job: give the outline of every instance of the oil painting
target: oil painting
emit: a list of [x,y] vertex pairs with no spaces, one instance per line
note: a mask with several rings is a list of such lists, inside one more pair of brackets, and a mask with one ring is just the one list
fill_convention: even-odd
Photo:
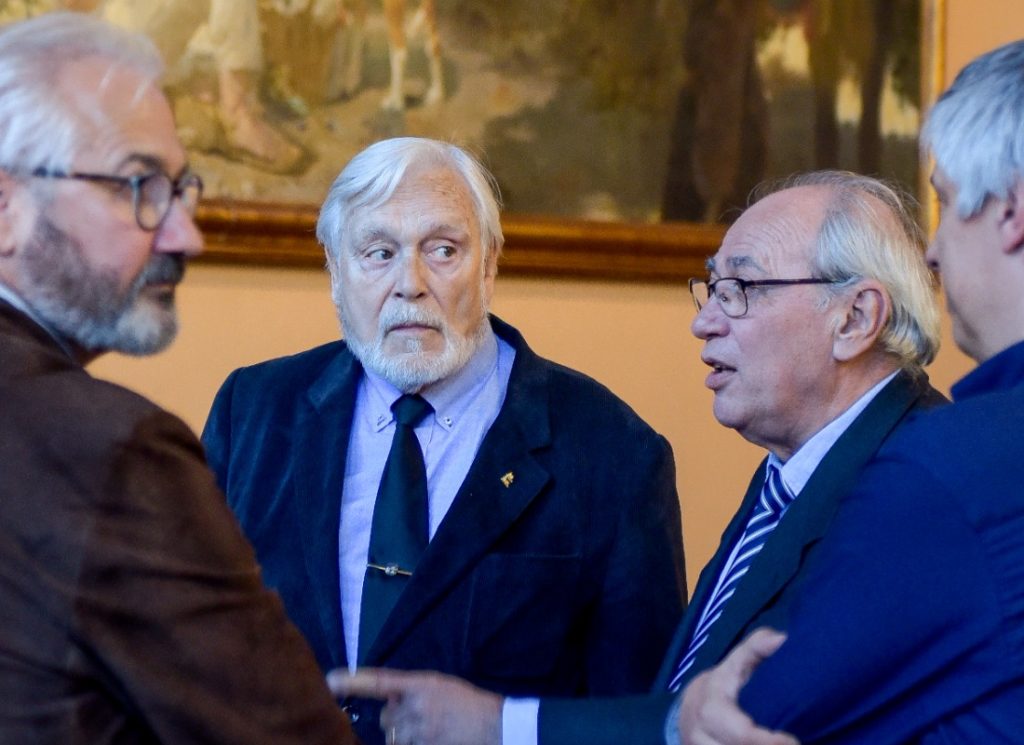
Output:
[[812,168],[848,168],[901,181],[913,192],[919,180],[915,141],[922,107],[922,36],[937,0],[0,0],[0,21],[61,9],[91,12],[150,35],[169,63],[166,85],[183,139],[211,197],[205,219],[216,244],[235,243],[235,259],[291,241],[287,255],[317,251],[309,236],[317,205],[340,168],[358,150],[379,138],[410,134],[453,140],[478,155],[495,174],[511,229],[508,257],[531,240],[541,249],[548,231],[553,252],[563,252],[572,240],[645,249],[644,226],[650,226],[653,245],[715,243],[720,225],[736,217],[756,182]]

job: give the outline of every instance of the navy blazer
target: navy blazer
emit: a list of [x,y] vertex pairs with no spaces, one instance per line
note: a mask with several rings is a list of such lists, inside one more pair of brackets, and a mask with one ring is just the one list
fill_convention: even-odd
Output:
[[[801,573],[806,569],[834,516],[843,495],[856,483],[857,476],[890,434],[910,418],[911,414],[947,402],[929,383],[923,372],[918,378],[901,372],[871,401],[828,452],[765,545],[723,611],[682,682],[684,687],[696,674],[719,663],[732,648],[756,627],[783,624]],[[755,472],[742,503],[725,530],[716,553],[702,571],[687,610],[679,624],[650,696],[611,702],[542,701],[540,716],[540,745],[598,744],[628,741],[633,745],[664,745],[664,723],[675,696],[665,690],[735,541],[742,533],[764,482],[764,461]]]
[[[684,605],[685,588],[680,517],[671,447],[625,404],[592,379],[536,356],[515,329],[492,317],[493,328],[516,352],[505,401],[452,505],[393,612],[369,652],[367,664],[443,671],[502,694],[553,696],[617,695],[643,691],[650,685]],[[323,670],[347,666],[340,608],[338,533],[343,474],[360,365],[342,341],[233,372],[218,394],[203,436],[210,462],[263,567],[265,582],[279,592],[292,619],[308,639]],[[375,705],[356,701],[352,709],[358,734],[368,743],[381,741]],[[506,486],[501,477],[511,471],[516,478]]]
[[956,403],[920,416],[888,440],[839,507],[833,524],[793,601],[787,642],[757,669],[739,700],[756,721],[794,733],[804,743],[895,745],[999,744],[1024,742],[1024,491],[1024,452],[1019,435],[1024,418],[1024,344],[1018,344],[987,360],[952,389]]

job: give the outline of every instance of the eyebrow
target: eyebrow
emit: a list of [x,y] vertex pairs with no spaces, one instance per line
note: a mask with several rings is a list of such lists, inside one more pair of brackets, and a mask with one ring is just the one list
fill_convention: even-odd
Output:
[[429,235],[446,234],[455,236],[458,240],[464,240],[469,236],[469,231],[464,228],[445,222],[436,222],[431,224],[426,232]]
[[[353,245],[360,245],[374,241],[383,241],[395,244],[395,239],[391,231],[381,226],[370,225],[353,235]],[[443,234],[452,236],[456,241],[466,241],[469,236],[469,231],[446,222],[437,222],[429,225],[424,232],[424,236],[431,237]]]
[[352,236],[352,243],[354,247],[370,242],[383,241],[394,243],[394,240],[389,231],[381,227],[371,226],[360,231],[359,233]]
[[120,172],[127,167],[133,165],[140,165],[147,171],[156,171],[166,173],[173,179],[177,179],[184,174],[190,171],[189,164],[186,162],[178,172],[174,174],[170,173],[166,163],[163,159],[152,155],[141,153],[131,153],[120,162],[115,170],[116,172]]
[[[744,268],[753,268],[762,272],[766,271],[759,263],[750,256],[743,255],[728,258],[725,262],[729,270],[734,273]],[[709,274],[716,272],[716,261],[712,258],[705,261],[705,267]]]

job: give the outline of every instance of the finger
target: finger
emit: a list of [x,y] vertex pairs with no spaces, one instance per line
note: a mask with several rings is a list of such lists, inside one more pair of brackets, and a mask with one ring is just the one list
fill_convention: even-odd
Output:
[[373,668],[363,668],[353,674],[344,669],[331,670],[327,675],[327,685],[336,697],[345,697],[352,696],[385,700],[401,695],[408,685],[407,674]]
[[761,627],[750,634],[747,640],[750,649],[763,658],[770,656],[785,642],[787,635],[784,633],[768,627]]
[[729,654],[722,664],[737,677],[737,691],[750,678],[757,666],[776,651],[786,641],[786,635],[773,629],[763,628],[755,631]]
[[408,710],[405,706],[388,703],[381,711],[379,722],[380,728],[386,735],[390,732],[396,733],[398,743],[425,742],[434,742],[423,738],[422,733],[422,725],[415,713]]
[[380,710],[379,723],[381,730],[388,731],[389,729],[397,726],[397,713],[396,708],[390,705],[386,705]]
[[756,729],[745,741],[746,745],[800,745],[798,740],[794,737],[786,733],[762,729]]
[[691,741],[693,745],[700,743],[711,745],[799,745],[799,741],[788,733],[760,727],[737,707],[717,708],[707,719],[706,726],[698,731],[700,737],[694,737]]

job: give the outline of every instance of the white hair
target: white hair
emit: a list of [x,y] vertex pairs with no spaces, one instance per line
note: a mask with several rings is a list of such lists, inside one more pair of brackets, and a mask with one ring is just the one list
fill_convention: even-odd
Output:
[[959,73],[948,90],[944,92],[929,114],[921,134],[921,150],[931,151],[937,164],[957,188],[956,210],[962,220],[979,213],[988,197],[1006,198],[1014,184],[1024,176],[1024,39],[1003,46],[976,58]]
[[862,279],[873,279],[881,284],[889,296],[892,308],[879,337],[879,343],[885,351],[898,359],[902,368],[915,372],[935,359],[940,343],[940,323],[936,297],[937,284],[924,259],[925,236],[907,205],[913,200],[893,186],[877,179],[845,171],[820,171],[797,175],[759,191],[758,198],[786,189],[804,186],[821,186],[830,188],[832,195],[817,235],[813,269],[817,276],[837,282],[840,289]]
[[500,253],[504,240],[500,224],[497,188],[494,178],[474,157],[456,145],[426,138],[402,137],[379,141],[360,152],[347,164],[332,184],[320,212],[316,230],[317,238],[332,261],[337,261],[346,223],[355,209],[379,207],[390,198],[412,166],[425,165],[447,166],[461,176],[470,192],[479,223],[481,238],[487,258],[496,258]]
[[98,105],[94,111],[83,112],[64,99],[55,83],[62,69],[89,56],[109,60],[111,69],[126,68],[137,72],[145,85],[155,83],[163,73],[163,63],[153,43],[143,35],[122,30],[92,16],[76,13],[50,13],[8,25],[0,31],[0,168],[29,173],[37,169],[68,170],[76,154],[86,146],[83,115],[88,115],[94,122],[106,120]]

